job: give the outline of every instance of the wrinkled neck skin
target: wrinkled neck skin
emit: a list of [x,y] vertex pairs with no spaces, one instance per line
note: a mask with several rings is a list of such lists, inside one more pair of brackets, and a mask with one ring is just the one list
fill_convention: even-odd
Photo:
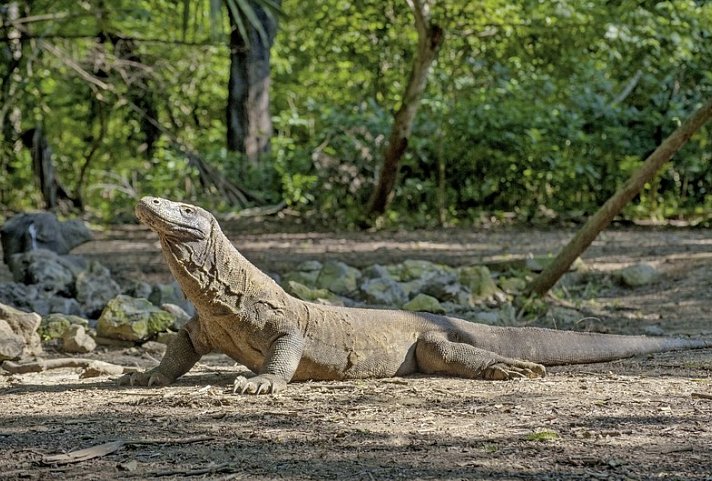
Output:
[[216,316],[241,311],[252,290],[250,270],[255,269],[233,246],[214,221],[210,235],[198,241],[180,241],[165,235],[159,235],[164,255],[171,271],[183,290],[186,296],[195,306],[199,313]]

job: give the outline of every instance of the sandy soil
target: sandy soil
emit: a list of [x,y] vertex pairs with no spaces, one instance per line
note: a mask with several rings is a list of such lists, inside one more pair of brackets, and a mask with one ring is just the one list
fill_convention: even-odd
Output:
[[[161,389],[117,387],[109,378],[79,379],[78,370],[67,369],[22,375],[0,375],[0,479],[352,479],[356,480],[423,479],[457,480],[462,479],[673,479],[712,480],[712,350],[669,353],[603,364],[554,368],[544,380],[492,382],[423,377],[347,382],[295,383],[278,395],[255,397],[230,394],[233,377],[247,371],[223,356],[212,353],[175,385]],[[712,231],[625,229],[605,233],[583,257],[602,280],[587,305],[595,307],[608,331],[632,333],[654,324],[667,334],[712,335],[709,311],[712,280]],[[417,257],[455,265],[556,251],[572,234],[565,230],[490,229],[477,232],[455,230],[343,234],[284,232],[276,227],[232,222],[228,230],[240,250],[263,269],[279,273],[306,259],[336,258],[358,265]],[[166,281],[170,278],[163,264],[155,238],[144,229],[130,226],[105,232],[76,252],[101,260],[119,277]],[[607,272],[644,259],[664,272],[658,283],[637,289],[625,289],[605,281]],[[132,348],[97,351],[92,357],[126,365],[153,366],[161,353]],[[48,456],[115,442],[107,454],[86,461],[64,464],[46,461]]]

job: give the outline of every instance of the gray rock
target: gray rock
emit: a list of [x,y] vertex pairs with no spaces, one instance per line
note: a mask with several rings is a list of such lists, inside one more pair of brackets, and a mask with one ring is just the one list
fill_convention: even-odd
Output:
[[159,306],[165,304],[174,304],[180,307],[191,316],[196,314],[195,308],[191,302],[186,299],[178,283],[174,281],[174,282],[166,284],[158,284],[154,286],[152,292],[148,298],[154,305]]
[[30,313],[21,311],[6,305],[0,303],[0,319],[6,322],[14,333],[22,337],[24,344],[24,354],[31,355],[39,355],[42,351],[41,340],[37,332],[41,322],[41,317],[34,312]]
[[2,244],[4,262],[8,264],[12,255],[40,249],[46,249],[62,255],[67,253],[75,247],[92,239],[92,233],[81,220],[72,220],[64,222],[59,222],[54,214],[45,212],[25,213],[16,215],[6,221],[0,230],[0,236]]
[[467,266],[459,269],[459,282],[469,290],[471,295],[471,302],[474,303],[489,298],[498,292],[497,286],[492,278],[490,271],[486,266]]
[[457,281],[457,275],[453,272],[443,272],[441,271],[427,277],[421,289],[421,292],[434,297],[441,301],[452,301],[457,298],[459,292],[463,290],[462,286]]
[[362,271],[363,276],[368,279],[383,278],[392,278],[391,274],[388,268],[382,265],[378,264],[374,264],[366,268]]
[[400,284],[389,277],[377,277],[375,278],[370,278],[363,282],[360,287],[363,299],[370,304],[398,307],[408,300],[406,292]]
[[524,291],[526,287],[527,283],[525,279],[520,277],[509,277],[505,278],[499,278],[499,284],[500,288],[506,292],[511,293],[519,293]]
[[143,298],[148,299],[151,295],[153,291],[153,287],[150,283],[142,281],[134,281],[123,290],[122,294],[137,298]]
[[117,339],[127,341],[140,341],[148,339],[149,337],[165,330],[171,326],[175,319],[171,314],[155,306],[145,299],[134,298],[124,295],[120,295],[108,302],[98,321],[97,328],[97,336],[104,338]]
[[319,288],[327,289],[337,294],[344,295],[348,295],[356,291],[358,287],[358,282],[362,275],[359,270],[344,263],[339,261],[327,261],[323,266],[318,276],[316,286]]
[[424,294],[419,294],[401,307],[403,310],[412,311],[427,312],[439,314],[444,314],[446,311],[437,299],[431,296]]
[[98,317],[103,309],[109,301],[121,293],[121,288],[111,277],[109,269],[97,262],[91,261],[87,269],[77,274],[75,287],[77,300],[81,305],[84,311],[88,317],[94,318]]
[[659,276],[659,272],[651,265],[647,263],[639,263],[619,270],[614,273],[622,285],[629,287],[638,287],[650,284],[656,281]]
[[61,256],[51,251],[41,249],[14,255],[10,257],[9,266],[15,282],[37,285],[40,290],[52,293],[61,293],[71,298],[74,294],[74,285],[76,276],[81,270],[74,259]]
[[92,352],[96,347],[96,343],[92,337],[88,335],[84,327],[78,324],[73,324],[65,332],[62,338],[62,351],[70,353],[85,353]]
[[167,347],[166,343],[162,343],[157,341],[147,341],[140,346],[146,352],[153,355],[158,356],[165,354]]
[[17,360],[22,357],[25,345],[25,341],[21,335],[15,333],[8,323],[4,320],[0,319],[0,361],[9,360]]
[[161,309],[168,312],[173,315],[175,319],[171,328],[177,331],[184,327],[190,320],[192,317],[179,306],[174,304],[165,303],[160,306]]
[[38,333],[43,341],[62,338],[72,325],[78,325],[87,328],[88,326],[88,320],[84,318],[74,315],[70,315],[58,313],[53,313],[42,317]]
[[417,279],[428,279],[435,276],[442,275],[449,272],[455,272],[451,267],[434,263],[429,261],[424,260],[408,259],[400,264],[400,268],[398,273],[400,281],[411,281]]
[[306,301],[329,305],[343,306],[344,304],[341,298],[327,289],[313,289],[306,286],[295,281],[289,281],[287,287],[287,292],[288,292],[298,298]]
[[666,335],[666,333],[664,329],[659,325],[648,325],[643,327],[643,330],[644,334],[651,336],[662,336]]
[[26,285],[21,283],[13,282],[0,284],[0,303],[6,304],[24,310],[38,312],[32,305],[32,301],[37,298],[39,292],[37,286],[33,285]]
[[282,285],[287,285],[291,281],[297,282],[304,285],[311,286],[315,286],[317,282],[319,275],[319,270],[315,271],[297,271],[289,272],[283,275],[281,281]]
[[308,260],[299,264],[296,269],[298,271],[305,272],[320,271],[323,266],[321,262],[317,260]]

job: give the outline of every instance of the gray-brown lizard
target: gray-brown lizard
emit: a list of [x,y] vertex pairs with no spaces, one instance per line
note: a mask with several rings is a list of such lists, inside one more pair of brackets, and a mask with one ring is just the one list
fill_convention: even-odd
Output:
[[166,261],[187,296],[195,305],[197,314],[170,344],[159,366],[146,372],[129,374],[120,379],[120,384],[167,385],[185,373],[205,354],[213,350],[221,351],[256,373],[253,378],[237,377],[233,391],[259,394],[280,391],[291,381],[390,377],[421,373],[494,380],[545,376],[545,366],[608,361],[653,352],[712,347],[712,340],[703,340],[610,335],[535,328],[513,328],[482,325],[447,316],[390,310],[336,307],[309,303],[290,296],[274,281],[244,258],[222,232],[215,218],[203,208],[153,197],[145,197],[136,206],[136,216],[158,234]]

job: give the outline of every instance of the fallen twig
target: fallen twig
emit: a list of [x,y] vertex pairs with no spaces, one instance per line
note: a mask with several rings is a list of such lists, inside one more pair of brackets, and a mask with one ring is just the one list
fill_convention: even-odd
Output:
[[198,436],[194,437],[179,439],[153,439],[135,440],[129,441],[119,440],[91,447],[62,454],[46,456],[42,458],[42,464],[66,464],[82,462],[99,457],[102,457],[115,452],[125,446],[153,444],[188,444],[213,440],[216,438],[209,436]]
[[699,399],[712,400],[712,394],[697,392],[693,392],[690,396],[694,399]]
[[10,361],[4,361],[1,365],[1,367],[12,374],[22,374],[34,372],[42,372],[46,370],[64,368],[84,368],[81,378],[87,378],[105,375],[116,375],[140,371],[135,367],[122,366],[102,361],[82,358],[61,358],[23,363],[17,363]]

